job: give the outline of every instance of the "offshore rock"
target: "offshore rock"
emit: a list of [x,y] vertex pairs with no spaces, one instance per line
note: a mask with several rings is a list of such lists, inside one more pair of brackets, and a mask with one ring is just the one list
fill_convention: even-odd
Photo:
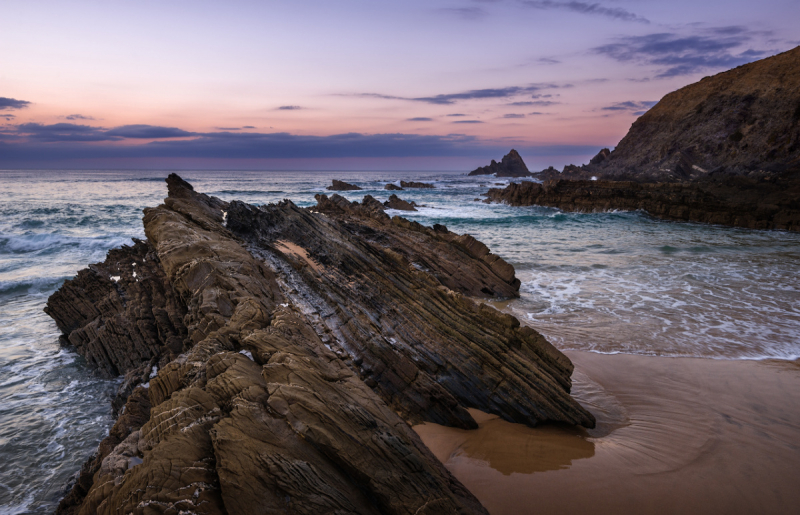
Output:
[[401,191],[404,189],[403,188],[392,183],[387,183],[384,188],[385,190],[396,191]]
[[489,189],[488,200],[519,206],[535,205],[556,207],[566,211],[592,212],[614,210],[643,210],[656,217],[671,220],[700,222],[758,229],[776,229],[800,231],[800,182],[775,177],[773,182],[752,180],[746,177],[729,177],[724,180],[716,181],[709,180],[692,183],[645,183],[600,180],[594,181],[549,180],[542,184],[530,182],[510,185],[503,189]]
[[401,188],[405,189],[406,188],[426,188],[428,189],[436,187],[433,184],[420,182],[410,181],[404,181],[400,181]]
[[526,177],[531,175],[527,167],[519,154],[516,150],[512,149],[508,154],[503,157],[499,164],[493,159],[489,165],[478,168],[469,173],[468,176],[485,175],[490,175],[494,174],[497,177]]
[[332,185],[325,188],[330,191],[351,191],[362,190],[361,187],[338,180],[332,180]]
[[[60,513],[336,513],[393,514],[486,513],[477,501],[426,448],[408,424],[425,420],[467,429],[477,425],[465,408],[472,407],[530,426],[548,420],[593,426],[593,417],[569,396],[572,363],[537,333],[514,319],[467,297],[512,297],[520,287],[512,267],[471,236],[454,234],[439,224],[431,228],[383,213],[383,205],[368,195],[361,204],[320,194],[314,208],[300,209],[289,201],[261,207],[234,201],[228,204],[193,190],[174,173],[167,179],[170,195],[161,206],[144,210],[146,240],[135,250],[114,251],[89,279],[72,282],[48,304],[48,311],[68,334],[116,317],[118,328],[134,328],[144,313],[176,301],[183,321],[171,331],[156,331],[148,362],[103,356],[107,349],[138,349],[124,333],[118,348],[108,339],[81,348],[91,362],[136,374],[146,383],[133,387],[116,425],[60,508]],[[104,275],[123,271],[131,256],[147,257],[149,272],[116,281]],[[85,303],[73,314],[66,297]]]
[[384,202],[384,206],[387,208],[406,211],[417,211],[415,202],[409,202],[399,198],[396,194],[392,194],[386,202]]

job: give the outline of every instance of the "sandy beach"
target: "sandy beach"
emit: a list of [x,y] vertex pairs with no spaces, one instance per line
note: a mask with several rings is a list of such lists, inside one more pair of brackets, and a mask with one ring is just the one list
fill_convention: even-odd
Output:
[[573,394],[599,420],[596,429],[586,430],[554,425],[529,428],[473,411],[481,427],[476,431],[464,431],[427,423],[414,427],[428,446],[494,515],[546,513],[633,513],[652,514],[675,513],[792,513],[800,502],[800,368],[797,362],[771,360],[759,361],[648,357],[622,354],[610,355],[571,351],[567,353],[575,364]]

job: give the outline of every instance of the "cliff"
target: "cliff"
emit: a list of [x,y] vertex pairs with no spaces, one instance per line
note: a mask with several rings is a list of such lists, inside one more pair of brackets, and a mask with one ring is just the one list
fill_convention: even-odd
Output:
[[551,420],[593,427],[594,418],[569,396],[572,363],[535,331],[469,297],[504,298],[516,296],[520,285],[512,267],[471,236],[454,234],[439,224],[432,228],[384,213],[382,204],[368,195],[361,203],[318,194],[316,207],[302,210],[289,201],[261,207],[205,196],[174,174],[168,178],[169,196],[161,206],[144,210],[145,241],[109,253],[107,260],[79,273],[49,299],[47,308],[69,343],[107,375],[126,374],[117,399],[120,417],[60,506],[58,513],[148,513],[155,511],[206,513],[386,513],[395,514],[486,513],[478,502],[423,445],[409,424],[426,421],[462,428],[476,427],[467,406],[498,415],[506,420],[532,425]]
[[478,168],[469,173],[470,176],[483,175],[490,175],[494,174],[497,177],[524,177],[532,175],[519,154],[516,150],[513,149],[503,157],[499,164],[493,159],[490,164],[486,166]]
[[781,174],[800,171],[800,46],[789,51],[712,76],[668,94],[652,108],[635,121],[627,134],[605,160],[587,168],[602,179],[668,182],[694,180],[713,174],[757,176],[765,172]]

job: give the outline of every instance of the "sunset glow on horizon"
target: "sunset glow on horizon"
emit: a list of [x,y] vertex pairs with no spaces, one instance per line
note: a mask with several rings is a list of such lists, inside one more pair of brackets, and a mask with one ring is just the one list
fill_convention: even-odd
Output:
[[518,149],[531,169],[585,162],[602,147],[614,147],[634,120],[666,94],[709,75],[800,45],[800,3],[788,0],[753,2],[624,0],[596,2],[558,1],[316,2],[134,2],[28,2],[4,1],[0,77],[0,169],[21,168],[302,168],[465,169],[499,158],[512,147]]

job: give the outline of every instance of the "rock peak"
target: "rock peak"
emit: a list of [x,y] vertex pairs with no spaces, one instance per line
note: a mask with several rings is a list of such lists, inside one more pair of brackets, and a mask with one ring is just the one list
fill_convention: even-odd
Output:
[[511,149],[510,152],[503,157],[499,164],[494,160],[491,161],[490,165],[478,168],[469,173],[470,176],[483,175],[490,175],[494,174],[497,177],[524,177],[532,175],[519,154],[515,149]]

